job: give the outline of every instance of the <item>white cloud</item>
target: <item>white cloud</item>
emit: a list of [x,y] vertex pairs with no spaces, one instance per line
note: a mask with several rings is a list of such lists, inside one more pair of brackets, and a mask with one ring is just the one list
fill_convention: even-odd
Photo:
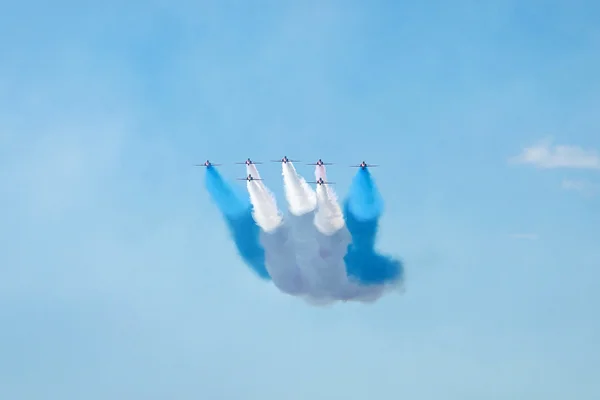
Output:
[[588,195],[594,194],[597,188],[594,184],[588,181],[584,180],[580,180],[564,179],[561,183],[562,189],[566,190],[579,192]]
[[534,146],[525,148],[518,156],[514,157],[510,160],[513,163],[534,165],[535,167],[547,169],[554,168],[600,169],[600,154],[595,150],[582,148],[578,146],[560,145],[554,145],[549,141],[545,141]]
[[514,233],[509,236],[514,239],[531,240],[536,240],[538,239],[538,235],[534,233]]
[[570,180],[566,179],[562,181],[561,186],[563,189],[568,190],[581,191],[585,190],[588,186],[588,182],[581,180]]

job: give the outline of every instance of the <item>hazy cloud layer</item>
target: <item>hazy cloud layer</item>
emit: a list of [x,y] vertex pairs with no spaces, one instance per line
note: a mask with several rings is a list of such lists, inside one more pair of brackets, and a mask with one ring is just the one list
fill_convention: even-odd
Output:
[[595,149],[586,149],[582,147],[573,145],[552,144],[550,141],[545,141],[533,146],[527,147],[518,155],[509,161],[520,164],[527,164],[544,169],[562,168],[585,169],[600,169],[600,154]]

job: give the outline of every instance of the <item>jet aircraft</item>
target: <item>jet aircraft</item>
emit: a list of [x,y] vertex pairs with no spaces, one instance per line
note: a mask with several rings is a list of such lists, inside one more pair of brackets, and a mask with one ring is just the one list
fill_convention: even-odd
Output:
[[306,182],[309,183],[314,183],[319,185],[330,184],[335,184],[335,182],[328,182],[323,180],[323,178],[320,178],[316,181]]
[[243,164],[247,165],[258,164],[262,164],[262,162],[255,162],[253,161],[249,158],[247,158],[247,160],[243,162],[237,162],[234,164]]
[[223,164],[214,164],[212,163],[208,160],[206,160],[206,162],[202,164],[195,164],[195,166],[202,166],[208,168],[210,168],[214,166],[219,166]]
[[282,159],[278,160],[271,160],[271,162],[278,162],[282,163],[295,162],[299,162],[299,160],[291,160],[286,157],[288,156],[284,156]]
[[364,170],[368,167],[377,167],[378,165],[367,164],[365,161],[363,161],[358,165],[353,165],[349,167],[359,167]]
[[251,177],[253,176],[250,174],[245,178],[237,178],[237,180],[241,180],[252,181],[256,180],[257,181],[262,181],[263,179]]
[[333,163],[327,163],[322,161],[322,159],[320,159],[315,163],[309,163],[305,165],[316,165],[320,166],[327,165],[333,165]]

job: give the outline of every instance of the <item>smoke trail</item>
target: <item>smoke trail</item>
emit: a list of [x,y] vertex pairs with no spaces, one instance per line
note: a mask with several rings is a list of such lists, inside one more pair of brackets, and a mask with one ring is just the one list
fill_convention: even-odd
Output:
[[[332,187],[328,185],[317,185],[316,191],[318,208],[314,220],[314,225],[317,230],[316,236],[319,244],[319,254],[327,266],[325,270],[321,272],[321,279],[327,283],[331,291],[332,291],[338,299],[343,289],[348,283],[346,268],[344,261],[344,257],[351,239],[349,232],[345,225],[344,216],[338,202],[337,197]],[[323,178],[327,182],[326,170],[324,166],[315,166],[315,179]]]
[[[314,222],[320,232],[326,235],[330,235],[341,229],[345,226],[344,216],[338,202],[337,196],[332,188],[328,185],[317,185],[316,195],[317,199],[318,209],[315,216]],[[326,171],[324,166],[316,166],[315,171],[315,179],[323,178],[324,181],[327,181]]]
[[[247,188],[253,208],[254,221],[261,227],[260,241],[265,250],[266,268],[275,286],[283,292],[294,295],[301,295],[307,290],[303,278],[295,260],[295,247],[288,228],[284,223],[283,216],[276,203],[275,197],[262,181],[247,181]],[[247,165],[247,174],[260,180],[260,175],[255,165]]]
[[[278,209],[274,195],[266,187],[261,180],[253,180],[251,181],[247,181],[247,189],[250,196],[250,200],[253,206],[253,215],[256,222],[265,232],[271,232],[283,223],[283,215]],[[247,165],[247,174],[252,176],[257,179],[260,179],[260,175],[257,169],[254,165]]]
[[[292,163],[282,163],[282,172],[286,197],[290,214],[285,219],[277,206],[274,196],[263,182],[255,180],[247,182],[250,201],[237,194],[223,179],[214,168],[207,168],[206,187],[226,220],[240,254],[246,263],[263,279],[271,279],[277,288],[283,292],[305,298],[310,304],[325,305],[337,300],[371,302],[377,300],[389,287],[401,284],[404,277],[402,262],[392,257],[380,254],[375,249],[379,219],[383,210],[383,200],[368,170],[359,169],[353,181],[342,211],[333,188],[328,185],[318,185],[315,192],[297,172]],[[315,177],[328,181],[324,166],[316,166]],[[249,165],[246,172],[259,180],[260,174],[254,165]]]
[[284,184],[284,188],[290,214],[288,220],[294,239],[297,263],[304,277],[307,288],[307,295],[306,300],[313,304],[325,305],[335,300],[332,290],[331,277],[328,276],[332,273],[326,260],[322,258],[322,248],[317,236],[318,232],[314,224],[315,213],[317,206],[317,200],[315,192],[297,172],[292,163],[282,163],[282,173]]
[[403,265],[401,261],[391,257],[379,254],[375,250],[375,242],[378,230],[379,219],[383,210],[383,201],[368,169],[359,169],[352,183],[347,201],[344,208],[347,226],[352,236],[352,243],[349,247],[345,258],[348,275],[364,285],[400,283],[403,278]]
[[[335,291],[337,298],[344,301],[374,302],[382,295],[385,289],[382,285],[362,285],[356,278],[350,279],[347,274],[346,255],[352,239],[345,222],[343,214],[336,195],[331,185],[317,186],[317,196],[319,207],[315,220],[315,224],[321,232],[330,234],[321,236],[320,241],[328,253],[328,263],[339,272],[339,283]],[[315,177],[327,181],[326,167],[318,165],[315,169]]]
[[286,198],[289,206],[289,210],[293,215],[300,216],[315,210],[317,201],[315,193],[302,177],[298,175],[297,171],[291,162],[282,163],[282,173],[284,184]]
[[256,224],[252,216],[252,207],[249,201],[243,197],[226,182],[214,167],[208,167],[206,170],[206,178],[205,182],[206,188],[222,214],[230,231],[239,254],[247,265],[258,275],[263,279],[268,280],[270,277],[265,264],[265,253],[259,242],[259,235],[260,229]]

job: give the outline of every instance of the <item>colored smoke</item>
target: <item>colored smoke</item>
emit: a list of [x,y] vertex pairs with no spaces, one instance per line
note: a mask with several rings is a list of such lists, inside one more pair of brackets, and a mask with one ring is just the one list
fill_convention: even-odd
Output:
[[224,180],[218,171],[213,167],[208,167],[206,175],[206,188],[222,214],[226,222],[239,254],[246,264],[260,277],[267,280],[270,278],[265,264],[265,252],[259,241],[260,228],[257,225],[252,216],[252,208],[250,202],[246,199]]
[[363,284],[386,284],[403,279],[403,267],[401,261],[388,256],[377,253],[375,247],[379,225],[379,220],[383,211],[383,201],[368,169],[359,169],[352,183],[345,206],[345,213],[346,223],[352,237],[352,242],[349,246],[345,259],[348,275],[356,279]]
[[[275,197],[262,180],[255,165],[247,165],[247,172],[258,180],[246,181],[249,200],[240,195],[233,187],[226,183],[214,167],[207,168],[206,187],[226,220],[240,255],[245,262],[264,280],[270,279],[279,290],[290,295],[302,297],[312,304],[321,305],[329,304],[337,300],[371,302],[376,300],[390,288],[401,285],[404,278],[402,261],[390,256],[381,254],[375,248],[380,220],[383,210],[383,200],[368,169],[360,169],[354,178],[342,210],[332,186],[328,185],[317,185],[315,192],[297,172],[292,163],[281,163],[288,212],[285,216],[278,208]],[[315,166],[315,179],[322,178],[327,181],[325,166]]]

